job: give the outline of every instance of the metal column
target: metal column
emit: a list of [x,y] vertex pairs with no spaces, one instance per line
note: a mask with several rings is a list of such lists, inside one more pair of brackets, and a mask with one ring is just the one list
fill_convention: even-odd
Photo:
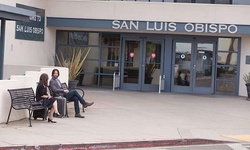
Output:
[[5,19],[1,19],[1,24],[0,39],[0,80],[4,79],[3,78],[4,62],[4,53],[5,37],[5,29],[6,21]]

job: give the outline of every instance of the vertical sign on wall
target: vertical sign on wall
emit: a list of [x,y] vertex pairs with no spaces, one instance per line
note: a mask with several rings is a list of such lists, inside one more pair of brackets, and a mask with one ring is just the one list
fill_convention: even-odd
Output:
[[29,10],[35,11],[36,12],[36,16],[30,16],[29,22],[16,21],[15,36],[16,39],[30,40],[37,41],[44,41],[44,32],[45,14],[45,10],[20,4],[16,4],[16,7],[23,8]]

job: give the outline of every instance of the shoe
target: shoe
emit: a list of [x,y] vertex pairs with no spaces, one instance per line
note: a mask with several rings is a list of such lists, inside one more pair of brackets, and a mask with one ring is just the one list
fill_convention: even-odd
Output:
[[62,115],[57,112],[58,113],[54,113],[53,116],[58,118],[62,118]]
[[57,122],[52,120],[49,118],[48,117],[48,122],[54,123],[58,123]]
[[76,114],[75,117],[80,118],[86,118],[83,116],[79,113],[80,114]]
[[86,108],[94,104],[94,102],[88,103],[89,102],[85,102],[83,105],[83,108]]

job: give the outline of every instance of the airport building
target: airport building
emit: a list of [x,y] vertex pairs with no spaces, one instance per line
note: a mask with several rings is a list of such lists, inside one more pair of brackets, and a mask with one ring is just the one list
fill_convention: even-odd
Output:
[[[3,42],[0,54],[3,78],[7,79],[9,74],[13,74],[17,66],[28,66],[32,65],[43,66],[53,66],[55,54],[69,54],[75,49],[91,48],[83,67],[80,77],[80,84],[100,88],[112,88],[114,72],[117,76],[118,88],[122,90],[152,91],[171,92],[178,93],[232,95],[247,96],[243,75],[250,71],[250,2],[243,0],[137,0],[119,1],[49,0],[10,0],[1,2],[1,30]],[[5,18],[6,14],[13,15],[13,11],[21,14],[26,10],[36,12],[36,16],[29,16],[29,23],[22,19]]]

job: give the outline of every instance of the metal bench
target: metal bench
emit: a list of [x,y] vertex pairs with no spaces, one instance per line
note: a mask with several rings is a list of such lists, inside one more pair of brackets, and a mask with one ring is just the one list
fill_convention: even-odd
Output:
[[[84,92],[81,88],[73,88],[69,89],[66,83],[63,83],[61,84],[63,89],[68,89],[69,91],[72,90],[77,90],[77,91],[82,98],[83,98],[85,93]],[[50,92],[50,94],[54,97],[56,97],[56,95],[53,91],[51,87],[52,86],[48,86],[48,88]],[[67,99],[67,104],[69,103],[71,102],[75,102],[73,100],[69,99]],[[68,118],[68,111],[67,106],[66,104],[66,115]],[[84,108],[82,108],[83,110],[84,113]]]
[[[30,127],[32,127],[31,122],[32,112],[35,110],[45,109],[47,112],[47,110],[46,106],[44,106],[42,101],[37,102],[35,98],[35,96],[34,92],[32,88],[21,88],[17,89],[8,89],[9,95],[10,93],[11,100],[11,104],[9,113],[8,118],[6,124],[8,124],[12,108],[16,110],[18,110],[27,109],[29,112],[29,119]],[[46,116],[43,117],[46,118]],[[47,114],[46,112],[45,114]]]

